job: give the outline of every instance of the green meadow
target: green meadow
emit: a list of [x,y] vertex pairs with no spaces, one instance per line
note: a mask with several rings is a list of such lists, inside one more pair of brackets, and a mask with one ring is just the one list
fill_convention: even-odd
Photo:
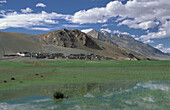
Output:
[[[54,60],[52,61],[38,61],[18,62],[0,62],[0,101],[3,101],[13,99],[21,98],[36,95],[41,95],[48,96],[52,97],[55,92],[61,92],[65,94],[69,97],[73,97],[80,96],[94,90],[99,87],[103,87],[109,88],[110,85],[114,86],[115,90],[126,89],[132,87],[136,84],[142,82],[156,81],[157,82],[170,82],[170,61],[132,61],[118,60],[98,61],[76,60]],[[14,77],[14,80],[10,79]]]

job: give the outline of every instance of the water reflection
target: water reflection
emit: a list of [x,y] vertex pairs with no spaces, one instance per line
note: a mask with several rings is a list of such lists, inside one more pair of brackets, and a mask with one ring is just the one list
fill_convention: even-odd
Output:
[[[82,96],[81,97],[77,97],[61,100],[57,100],[57,104],[52,98],[43,96],[34,96],[22,99],[8,101],[2,102],[0,104],[0,110],[137,110],[135,109],[142,110],[165,110],[169,109],[170,105],[170,83],[160,82],[147,82],[143,83],[139,83],[132,87],[128,89],[123,89],[117,90],[112,86],[110,84],[98,87],[86,93]],[[96,92],[99,91],[101,92]]]
[[0,103],[0,110],[56,110],[57,108],[55,103],[54,103],[52,98],[44,96],[31,96],[33,97],[29,97],[15,100],[7,101]]

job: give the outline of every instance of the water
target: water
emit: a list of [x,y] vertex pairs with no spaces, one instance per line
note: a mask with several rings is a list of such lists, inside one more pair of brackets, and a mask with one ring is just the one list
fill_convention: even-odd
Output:
[[95,91],[94,91],[87,93],[82,97],[75,98],[71,98],[66,100],[55,101],[53,98],[44,96],[34,96],[26,98],[20,99],[1,102],[0,103],[0,110],[168,110],[170,107],[170,83],[160,82],[147,82],[143,83],[139,83],[137,84],[133,87],[129,89],[123,90],[119,90],[115,91],[114,89],[109,89],[99,94],[96,94]]
[[56,110],[56,105],[52,98],[44,96],[31,96],[33,97],[29,97],[15,100],[5,101],[1,103],[0,104],[0,110]]

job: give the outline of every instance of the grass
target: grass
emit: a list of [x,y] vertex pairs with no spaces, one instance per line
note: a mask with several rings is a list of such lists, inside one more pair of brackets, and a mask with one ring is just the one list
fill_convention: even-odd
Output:
[[[118,83],[117,82],[121,83],[119,88],[125,87],[129,84],[129,86],[133,86],[135,84],[130,82],[136,82],[134,83],[149,81],[161,81],[170,82],[170,61],[127,61],[123,60],[101,61],[97,61],[75,60],[56,60],[54,61],[49,61],[27,62],[0,62],[0,101],[5,100],[17,98],[26,96],[37,95],[43,95],[52,96],[55,91],[61,91],[67,93],[71,91],[75,93],[74,95],[82,94],[86,92],[92,88],[90,84],[95,84],[96,87],[100,84]],[[13,80],[15,81],[10,80],[13,76],[17,80]],[[3,83],[5,79],[8,83]]]

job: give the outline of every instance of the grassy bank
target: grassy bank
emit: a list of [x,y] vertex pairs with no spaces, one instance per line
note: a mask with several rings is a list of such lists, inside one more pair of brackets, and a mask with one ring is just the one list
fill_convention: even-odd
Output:
[[[28,62],[0,62],[0,101],[5,100],[28,96],[35,95],[44,95],[51,96],[56,91],[73,92],[69,94],[82,94],[97,87],[101,86],[101,84],[114,84],[118,86],[117,88],[127,88],[134,85],[135,83],[149,81],[161,81],[170,82],[170,61],[125,61],[121,60],[105,61],[96,61],[74,60],[62,60],[58,61],[50,61]],[[15,80],[11,80],[11,78],[15,78]]]

